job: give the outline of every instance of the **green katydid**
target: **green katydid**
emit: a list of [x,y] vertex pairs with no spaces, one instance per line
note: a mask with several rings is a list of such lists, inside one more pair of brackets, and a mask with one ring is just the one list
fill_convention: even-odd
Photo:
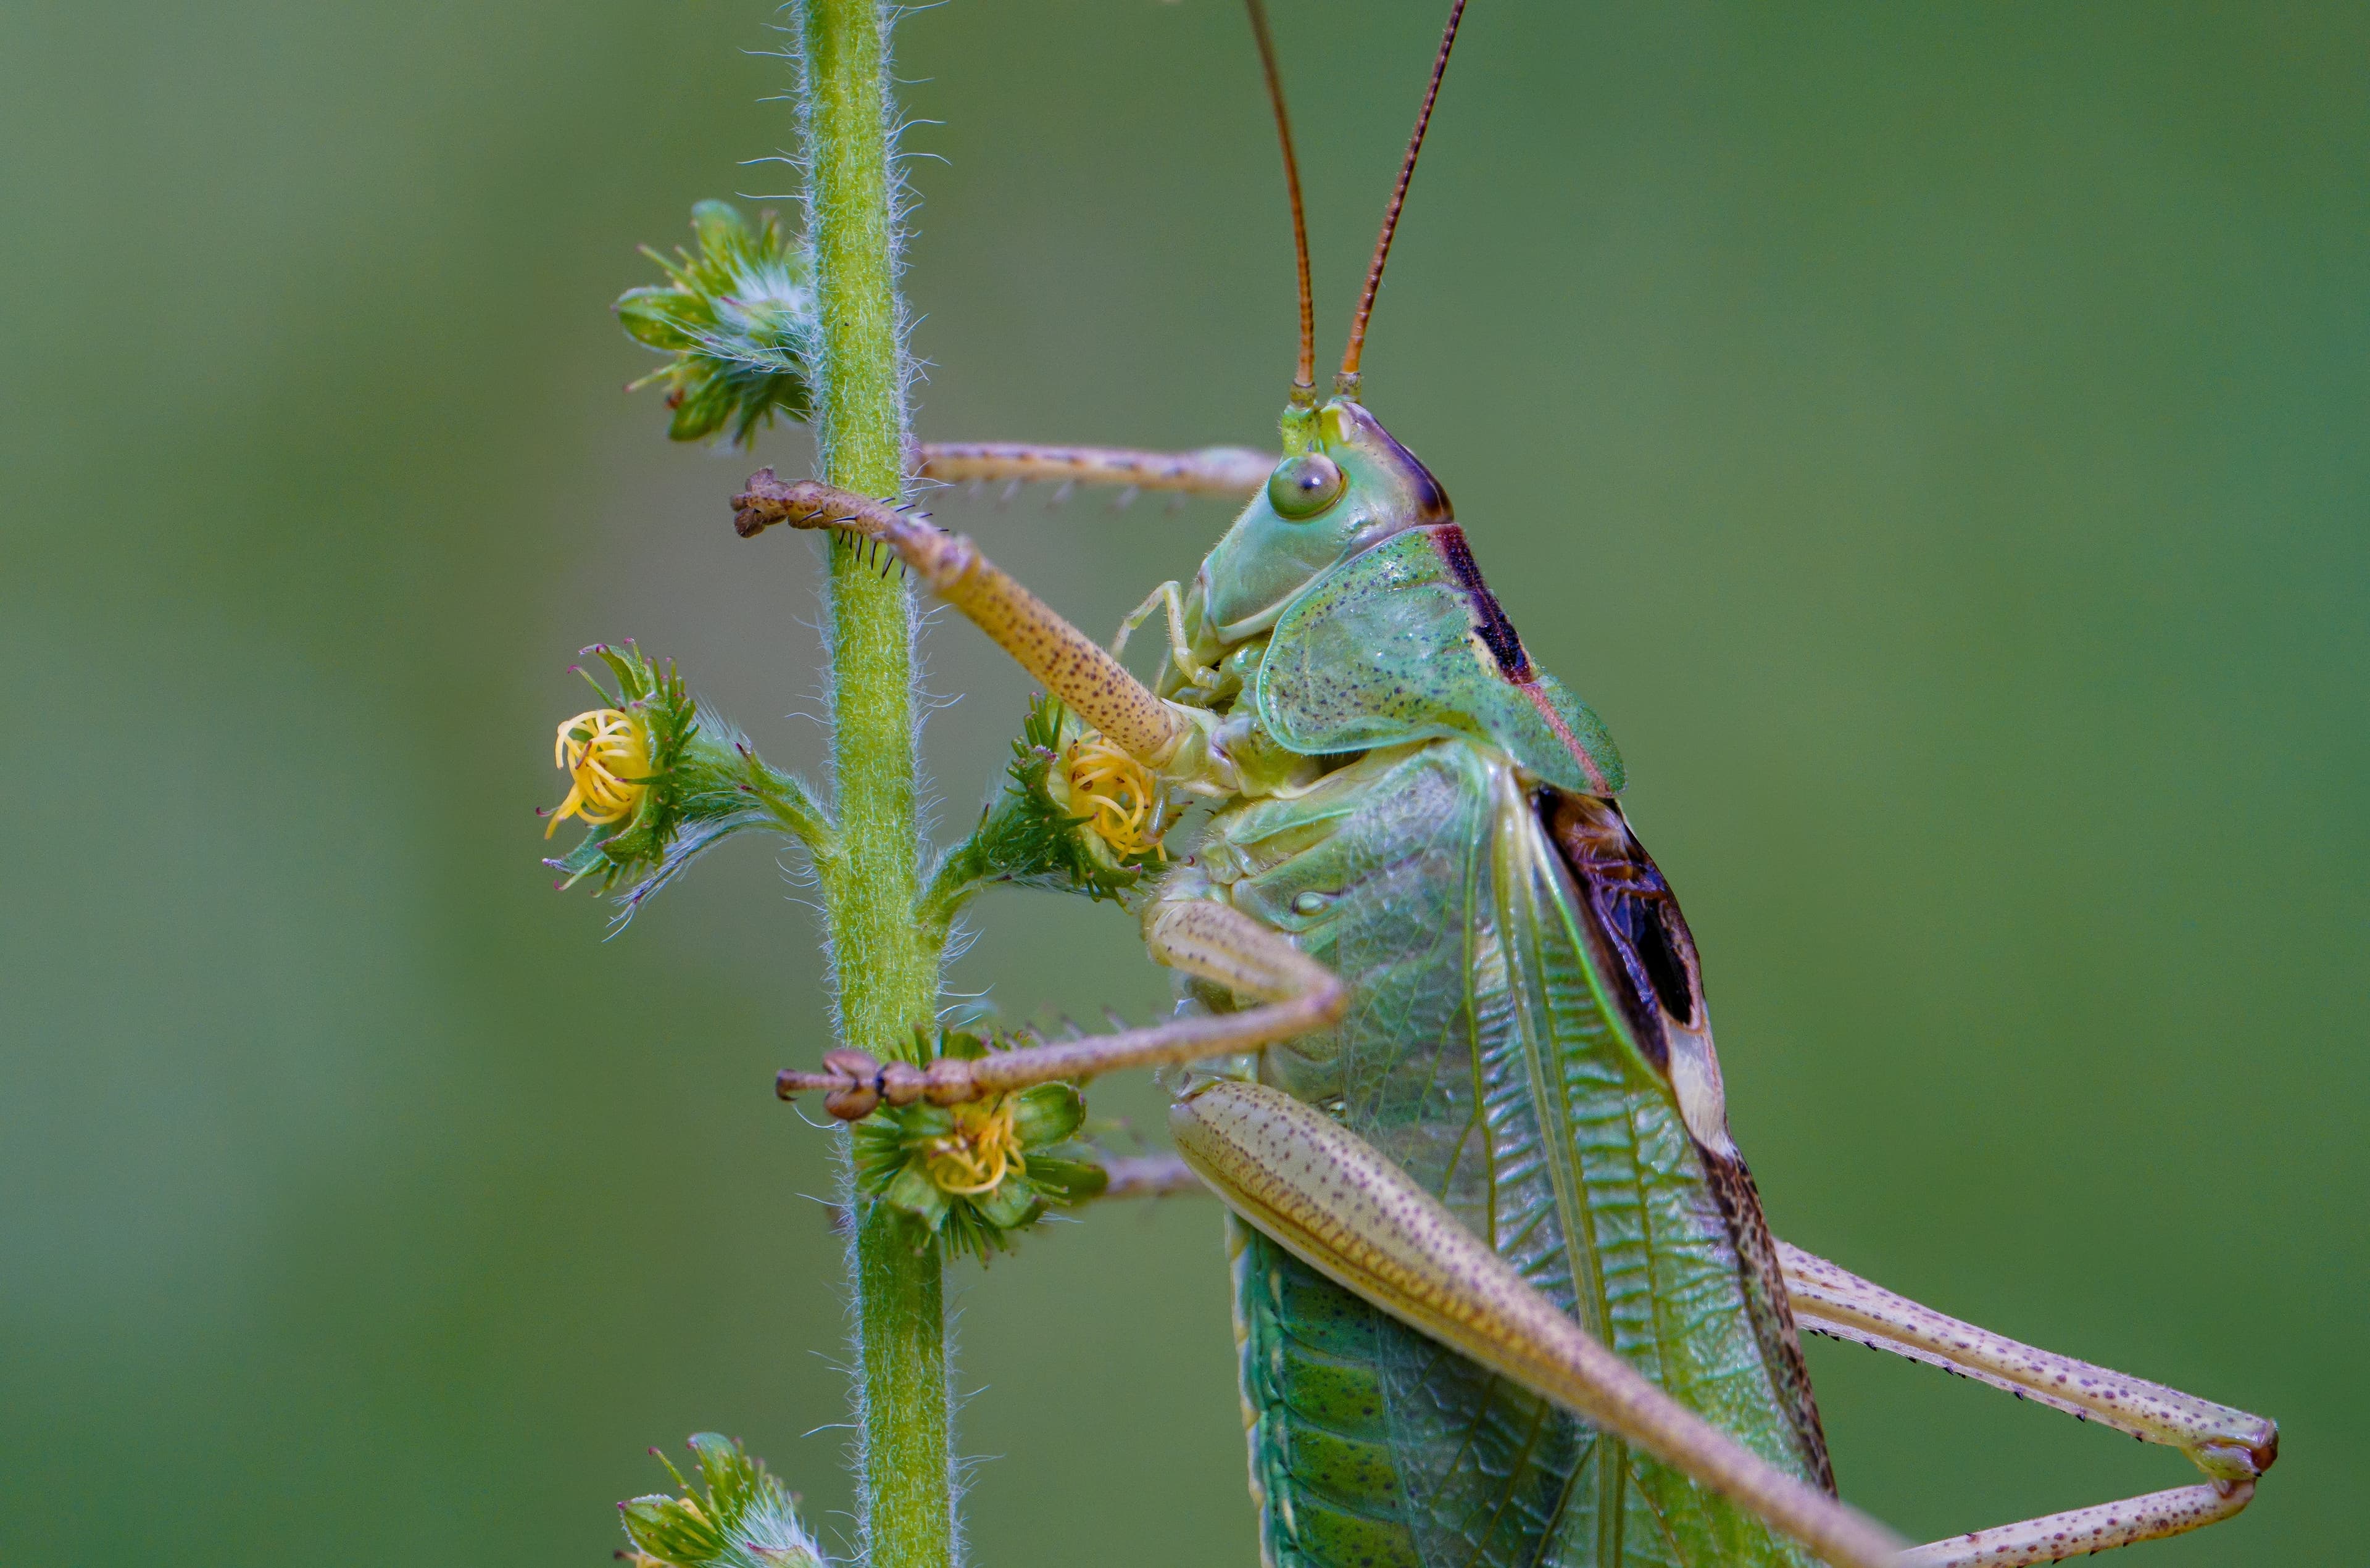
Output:
[[[924,514],[822,485],[755,476],[735,508],[744,535],[781,521],[881,544],[1029,670],[1075,717],[1076,799],[1118,823],[1103,835],[1141,873],[1186,801],[1211,807],[1192,854],[1128,885],[1150,955],[1182,974],[1186,1008],[1158,1026],[909,1065],[844,1052],[781,1082],[858,1122],[882,1107],[1004,1104],[1019,1090],[1138,1065],[1180,1067],[1171,1126],[1185,1165],[1228,1206],[1253,1489],[1271,1568],[1438,1564],[2031,1563],[2175,1534],[2238,1513],[2278,1450],[2273,1423],[1962,1324],[1775,1240],[1731,1138],[1695,946],[1670,887],[1622,816],[1623,766],[1602,723],[1530,656],[1482,578],[1441,485],[1361,404],[1358,367],[1376,289],[1464,7],[1455,0],[1383,226],[1331,399],[1317,397],[1309,266],[1288,122],[1260,0],[1248,0],[1283,143],[1300,275],[1301,341],[1278,460],[1224,448],[1173,454],[998,443],[920,448],[919,476],[1117,484],[1250,498],[1190,582],[1156,589],[1108,651]],[[1836,1497],[1797,1328],[1892,1350],[2186,1453],[2203,1483],[1960,1537],[1911,1551]],[[1164,612],[1168,648],[1150,685],[1119,662],[1128,631]]]

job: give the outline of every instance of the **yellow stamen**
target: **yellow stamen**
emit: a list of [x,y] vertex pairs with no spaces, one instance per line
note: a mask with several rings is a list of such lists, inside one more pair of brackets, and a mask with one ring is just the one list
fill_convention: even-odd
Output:
[[1133,754],[1090,733],[1073,744],[1066,760],[1067,776],[1074,794],[1087,809],[1090,828],[1123,859],[1153,852],[1165,862],[1165,849],[1159,841],[1166,826],[1149,769]]
[[1026,1162],[1020,1151],[1015,1122],[1015,1103],[1007,1094],[984,1102],[967,1103],[953,1107],[954,1129],[928,1144],[925,1163],[931,1179],[943,1190],[953,1196],[980,1196],[993,1191],[1010,1174],[1026,1173]]
[[637,717],[613,707],[583,712],[558,727],[554,763],[571,773],[571,789],[552,816],[546,836],[550,837],[561,820],[577,815],[589,826],[605,825],[630,818],[647,793],[650,766],[648,738]]

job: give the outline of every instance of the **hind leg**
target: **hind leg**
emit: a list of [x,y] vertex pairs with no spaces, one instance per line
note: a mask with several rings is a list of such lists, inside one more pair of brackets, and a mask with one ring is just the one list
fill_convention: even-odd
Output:
[[[1782,1241],[1777,1245],[1792,1312],[1801,1330],[1866,1345],[1940,1368],[2144,1440],[2179,1448],[2211,1478],[2207,1482],[1968,1533],[1920,1547],[1901,1559],[1904,1568],[2019,1568],[2180,1534],[2234,1516],[2252,1499],[2256,1480],[2277,1459],[2278,1435],[2274,1422],[2181,1391],[2012,1340],[1948,1316],[1868,1281]],[[1110,1196],[1155,1196],[1202,1190],[1187,1162],[1172,1156],[1131,1162],[1127,1181],[1111,1188]]]
[[2201,1483],[1985,1529],[1923,1546],[1903,1559],[1916,1568],[2016,1568],[2180,1534],[2233,1516],[2252,1498],[2256,1480],[2277,1459],[2278,1427],[2264,1418],[2113,1370],[2026,1345],[1942,1314],[1782,1242],[1779,1259],[1798,1326],[1806,1332],[1858,1343],[1943,1368],[2146,1441],[2177,1448],[2211,1478]]

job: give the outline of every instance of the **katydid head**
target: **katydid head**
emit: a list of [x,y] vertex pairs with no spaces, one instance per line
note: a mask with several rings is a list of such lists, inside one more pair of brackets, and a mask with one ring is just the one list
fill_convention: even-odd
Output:
[[1208,623],[1222,641],[1230,643],[1267,629],[1300,590],[1334,565],[1403,530],[1453,521],[1449,499],[1436,478],[1360,404],[1339,396],[1317,410],[1296,410],[1285,419],[1287,452],[1269,480],[1202,562],[1199,584]]
[[1230,643],[1267,629],[1302,589],[1336,564],[1404,530],[1453,521],[1445,492],[1432,474],[1357,401],[1363,346],[1389,248],[1464,10],[1466,0],[1454,0],[1422,104],[1386,211],[1352,324],[1332,400],[1317,408],[1313,385],[1314,341],[1308,253],[1297,172],[1281,82],[1261,0],[1246,0],[1281,141],[1291,203],[1298,269],[1301,326],[1298,369],[1282,427],[1285,454],[1267,484],[1204,560],[1198,582],[1207,622],[1222,641]]

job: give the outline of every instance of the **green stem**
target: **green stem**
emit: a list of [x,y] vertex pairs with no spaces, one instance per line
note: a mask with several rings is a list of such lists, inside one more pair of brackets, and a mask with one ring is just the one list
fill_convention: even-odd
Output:
[[[883,578],[854,547],[829,547],[838,856],[824,876],[844,1043],[883,1060],[915,1053],[915,1026],[934,1019],[942,950],[918,929],[911,606],[902,574]],[[810,230],[821,322],[816,427],[823,475],[832,484],[894,500],[903,483],[904,374],[895,281],[896,212],[889,142],[886,34],[890,8],[877,0],[801,0],[800,14]],[[851,1258],[858,1353],[859,1533],[868,1568],[952,1568],[955,1541],[940,1255],[892,1210],[860,1205]]]

